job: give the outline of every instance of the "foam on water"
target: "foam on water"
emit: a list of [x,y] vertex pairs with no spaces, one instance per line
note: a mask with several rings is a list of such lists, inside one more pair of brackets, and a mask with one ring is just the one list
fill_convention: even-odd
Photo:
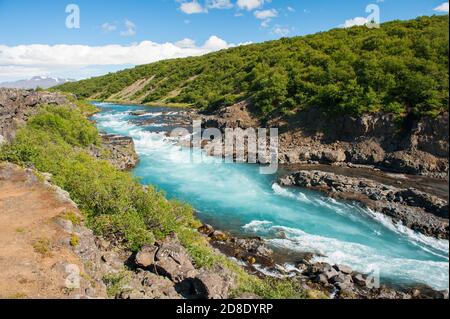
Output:
[[[318,260],[349,265],[360,272],[369,272],[378,268],[382,278],[403,284],[424,283],[438,289],[449,289],[449,241],[433,239],[417,233],[401,225],[395,224],[385,216],[363,208],[356,204],[338,201],[308,190],[286,189],[275,183],[276,176],[259,175],[258,165],[227,164],[212,157],[206,157],[202,151],[182,148],[164,134],[152,131],[152,127],[138,125],[140,116],[130,116],[130,111],[144,111],[157,114],[164,112],[162,108],[153,110],[143,107],[104,104],[103,111],[94,117],[100,129],[110,133],[126,135],[133,138],[141,160],[134,172],[146,184],[152,184],[165,191],[168,196],[188,202],[197,209],[202,220],[219,228],[243,235],[256,235],[264,237],[272,245],[289,250],[316,252],[323,256]],[[205,161],[190,161],[193,156]]]
[[300,230],[282,226],[276,225],[268,221],[254,221],[242,227],[257,234],[264,235],[269,238],[282,231],[286,236],[286,238],[272,238],[267,241],[275,247],[303,252],[308,252],[315,253],[322,257],[316,257],[314,261],[320,261],[335,264],[345,264],[351,266],[354,270],[365,273],[371,273],[374,271],[379,271],[381,276],[386,278],[399,280],[397,282],[406,284],[411,282],[428,283],[433,282],[436,289],[448,289],[449,272],[448,271],[448,262],[440,262],[429,260],[420,260],[385,256],[373,248],[363,245],[310,234]]

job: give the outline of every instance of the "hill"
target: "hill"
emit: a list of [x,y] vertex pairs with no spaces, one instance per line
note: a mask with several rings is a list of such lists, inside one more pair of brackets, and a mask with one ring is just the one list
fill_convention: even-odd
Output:
[[448,64],[449,49],[448,16],[433,16],[407,21],[396,21],[383,24],[378,30],[365,27],[355,27],[348,29],[334,29],[330,31],[302,37],[286,38],[265,43],[242,46],[198,57],[162,61],[86,80],[60,85],[57,89],[86,98],[141,103],[173,103],[192,106],[202,109],[215,109],[249,99],[253,102],[254,112],[260,117],[267,118],[277,114],[291,114],[307,108],[319,108],[329,114],[361,114],[381,111],[402,116],[408,114],[435,116],[448,108]]

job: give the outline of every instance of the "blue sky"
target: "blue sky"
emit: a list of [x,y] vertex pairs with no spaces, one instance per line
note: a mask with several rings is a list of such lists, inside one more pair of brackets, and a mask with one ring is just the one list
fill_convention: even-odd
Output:
[[[397,19],[408,19],[423,15],[448,14],[448,2],[441,0],[263,0],[132,0],[125,1],[113,0],[74,0],[70,1],[50,0],[0,0],[0,81],[39,75],[46,75],[83,78],[132,65],[151,62],[166,58],[201,54],[247,42],[260,42],[287,36],[303,35],[331,29],[345,24],[350,25],[363,21],[367,17],[366,6],[372,3],[379,6],[381,22]],[[67,17],[66,6],[72,3],[80,8],[80,29],[67,29],[65,22]]]

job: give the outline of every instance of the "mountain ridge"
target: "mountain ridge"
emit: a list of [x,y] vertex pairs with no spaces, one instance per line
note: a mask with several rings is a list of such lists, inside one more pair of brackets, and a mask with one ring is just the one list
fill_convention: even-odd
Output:
[[252,100],[254,114],[261,118],[270,118],[280,113],[285,114],[296,113],[308,108],[319,108],[324,112],[330,114],[342,113],[358,115],[382,111],[403,117],[411,113],[417,116],[435,116],[448,108],[448,16],[434,16],[405,21],[395,21],[382,24],[379,29],[369,29],[365,27],[332,30],[302,37],[289,38],[237,47],[208,54],[203,56],[161,61],[82,81],[61,85],[55,89],[77,94],[79,97],[128,103],[153,104],[178,104],[206,110],[213,110],[247,100]]
[[39,88],[46,89],[69,82],[74,82],[74,79],[68,79],[56,77],[39,76],[35,76],[29,79],[6,82],[1,82],[0,87],[6,88],[29,89],[35,89]]

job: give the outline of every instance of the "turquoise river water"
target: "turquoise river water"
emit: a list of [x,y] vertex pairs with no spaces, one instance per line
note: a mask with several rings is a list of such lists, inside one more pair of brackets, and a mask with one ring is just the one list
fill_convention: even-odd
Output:
[[[191,151],[202,155],[200,150],[192,150],[178,146],[161,132],[168,129],[161,117],[175,115],[177,110],[165,108],[150,108],[142,106],[96,103],[103,110],[94,117],[99,129],[108,132],[133,137],[140,160],[139,166],[133,172],[142,179],[142,183],[154,185],[171,197],[190,203],[198,212],[198,216],[202,221],[239,235],[262,236],[271,246],[296,251],[317,253],[323,257],[315,258],[334,264],[339,263],[348,265],[361,272],[368,273],[379,273],[382,281],[404,285],[423,283],[440,290],[449,289],[449,242],[426,237],[399,225],[395,225],[384,216],[362,208],[352,203],[336,201],[317,193],[299,189],[283,188],[276,184],[277,175],[260,175],[258,165],[224,163],[211,158],[201,162],[186,161]],[[130,111],[146,111],[146,115],[130,115]],[[282,231],[287,237],[277,236]]]

